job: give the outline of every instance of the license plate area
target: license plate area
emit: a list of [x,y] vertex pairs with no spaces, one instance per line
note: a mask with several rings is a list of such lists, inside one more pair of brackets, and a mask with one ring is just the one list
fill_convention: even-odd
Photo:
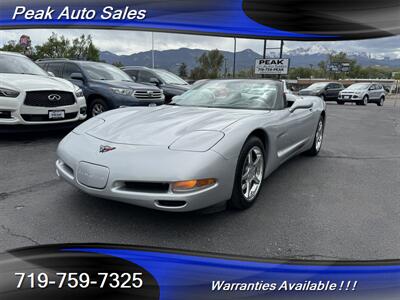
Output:
[[82,184],[91,188],[102,189],[106,187],[108,181],[109,173],[109,169],[106,167],[85,162],[80,162],[78,168],[77,174],[77,178],[78,182]]
[[63,110],[50,110],[49,109],[48,114],[49,119],[53,120],[57,120],[64,119],[65,117],[65,111]]

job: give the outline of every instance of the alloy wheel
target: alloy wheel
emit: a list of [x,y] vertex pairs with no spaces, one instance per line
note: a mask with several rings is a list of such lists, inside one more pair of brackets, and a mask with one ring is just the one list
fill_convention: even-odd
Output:
[[262,150],[257,146],[253,146],[248,153],[246,157],[245,161],[243,165],[241,181],[241,188],[242,194],[246,200],[250,202],[254,200],[261,186],[263,178],[264,168],[264,159]]
[[95,116],[100,114],[104,112],[105,110],[104,106],[102,104],[98,103],[97,103],[93,105],[92,110],[92,116]]
[[320,119],[316,133],[315,139],[316,139],[315,146],[317,153],[321,148],[321,147],[323,139],[324,127],[323,121],[324,120]]

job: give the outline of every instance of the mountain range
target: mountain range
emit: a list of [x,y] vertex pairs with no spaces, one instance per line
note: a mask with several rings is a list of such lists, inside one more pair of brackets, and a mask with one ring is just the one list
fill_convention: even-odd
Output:
[[[160,51],[158,50],[154,51],[155,61],[155,67],[169,70],[176,73],[180,64],[185,63],[189,71],[197,66],[197,58],[209,50],[199,49],[179,48],[181,49],[166,50]],[[299,48],[292,50],[284,51],[284,57],[291,59],[290,64],[291,67],[316,67],[320,61],[326,61],[329,54],[339,53],[331,50],[319,45],[314,45],[309,48]],[[100,59],[109,63],[121,63],[126,66],[144,66],[151,67],[152,63],[152,51],[141,52],[128,55],[120,55],[107,51],[101,51],[100,55]],[[382,58],[378,57],[372,57],[366,53],[362,52],[356,52],[352,53],[347,53],[348,57],[356,60],[361,66],[375,66],[400,67],[400,58],[395,59],[386,57]],[[236,71],[251,69],[254,66],[255,60],[263,56],[250,49],[246,49],[236,53]],[[226,67],[228,72],[232,72],[233,60],[233,52],[225,51],[221,51],[226,60]],[[278,53],[269,52],[267,56],[272,57],[278,57]],[[225,66],[221,69],[224,70]]]

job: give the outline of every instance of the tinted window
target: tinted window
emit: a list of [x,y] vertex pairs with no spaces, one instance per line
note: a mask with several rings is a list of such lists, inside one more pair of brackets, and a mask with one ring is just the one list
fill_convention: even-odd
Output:
[[56,77],[62,77],[62,71],[64,63],[49,63],[48,66],[47,70],[48,72],[52,72]]
[[72,73],[82,73],[82,72],[79,67],[75,64],[71,63],[66,63],[64,67],[63,74],[63,78],[67,79],[71,79],[71,77],[70,77]]
[[137,81],[140,82],[150,82],[151,77],[152,78],[155,78],[156,76],[150,72],[148,71],[139,71],[139,73]]
[[335,84],[331,84],[333,83],[327,85],[328,90],[329,89],[332,89],[336,88]]
[[124,70],[130,77],[134,77],[132,76],[136,77],[131,79],[134,79],[136,81],[138,79],[138,75],[139,71],[137,70]]

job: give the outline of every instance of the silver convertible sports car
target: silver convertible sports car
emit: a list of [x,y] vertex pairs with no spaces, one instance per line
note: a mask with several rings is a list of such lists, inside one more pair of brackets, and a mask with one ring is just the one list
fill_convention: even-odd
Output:
[[170,104],[152,107],[127,107],[106,112],[83,123],[64,138],[59,145],[56,166],[58,175],[83,191],[96,196],[161,210],[174,211],[190,211],[208,207],[227,201],[232,208],[243,209],[250,207],[257,198],[265,178],[286,160],[303,152],[316,156],[321,148],[325,123],[325,105],[321,98],[312,96],[300,97],[285,94],[282,82],[270,80],[210,80],[198,85],[180,96],[176,96]]

